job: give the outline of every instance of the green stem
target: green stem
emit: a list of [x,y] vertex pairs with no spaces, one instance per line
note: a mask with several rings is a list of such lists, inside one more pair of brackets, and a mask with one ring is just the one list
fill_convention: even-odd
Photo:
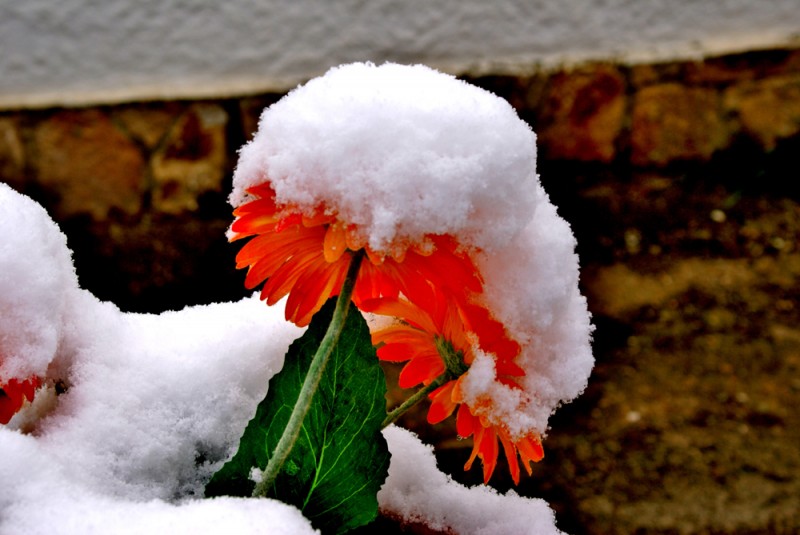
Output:
[[426,397],[426,396],[444,383],[446,379],[446,374],[443,374],[434,380],[433,382],[417,391],[400,405],[387,414],[386,418],[382,421],[382,429],[397,421],[401,416],[417,403]]
[[363,251],[354,253],[344,282],[337,300],[335,309],[329,326],[312,360],[297,400],[285,429],[262,475],[261,481],[256,484],[253,493],[253,497],[265,497],[289,455],[300,433],[303,422],[311,405],[312,400],[321,380],[325,368],[343,330],[358,272],[363,256]]
[[468,368],[463,359],[463,353],[455,350],[451,343],[442,337],[437,335],[434,340],[437,351],[445,364],[446,371],[431,383],[417,391],[399,406],[388,413],[382,424],[382,429],[398,420],[403,414],[437,388],[449,380],[456,379],[465,373]]

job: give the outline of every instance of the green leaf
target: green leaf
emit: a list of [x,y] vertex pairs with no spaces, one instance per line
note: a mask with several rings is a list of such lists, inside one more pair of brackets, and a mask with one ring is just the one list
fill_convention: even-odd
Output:
[[[370,522],[377,516],[377,494],[388,473],[389,451],[380,429],[385,415],[385,379],[374,350],[366,323],[352,303],[344,329],[329,361],[298,438],[268,495],[298,507],[314,526],[326,533],[341,533]],[[206,488],[206,496],[251,496],[255,484],[250,478],[253,467],[264,469],[286,425],[311,361],[330,322],[335,304],[333,298],[314,317],[305,334],[289,347],[283,369],[270,382],[269,391],[246,428],[235,456],[215,474]]]

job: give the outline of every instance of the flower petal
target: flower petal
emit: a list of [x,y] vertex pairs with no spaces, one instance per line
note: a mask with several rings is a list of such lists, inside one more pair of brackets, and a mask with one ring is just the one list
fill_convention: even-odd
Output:
[[451,393],[455,382],[451,381],[431,392],[429,396],[431,403],[426,420],[431,424],[439,423],[451,415],[455,409],[457,405],[452,399]]
[[433,340],[432,335],[418,329],[405,323],[398,322],[384,327],[375,329],[371,334],[373,345],[388,344],[403,344],[415,346],[420,345],[431,344]]
[[421,349],[418,345],[404,344],[388,344],[380,347],[377,351],[377,355],[380,360],[392,362],[402,362],[410,360],[421,352],[426,350],[424,345]]
[[5,385],[0,384],[0,424],[7,424],[11,419],[22,407],[26,399],[30,402],[34,397],[36,388],[40,386],[41,382],[38,377],[33,376],[22,381],[12,378]]
[[362,311],[399,318],[408,323],[428,333],[439,333],[440,331],[426,312],[415,304],[405,300],[391,299],[369,299],[359,304]]
[[544,457],[544,453],[540,439],[534,435],[529,435],[517,441],[516,440],[515,445],[519,453],[528,474],[531,475],[532,471],[531,463],[538,462]]
[[343,254],[347,250],[345,229],[342,223],[338,222],[330,225],[328,228],[323,241],[323,254],[326,261],[332,263],[340,259]]
[[344,257],[334,264],[316,264],[302,275],[290,294],[286,304],[287,318],[300,327],[307,326],[314,314],[322,308],[326,301],[338,293],[344,281],[349,265],[349,257]]
[[488,427],[485,431],[481,441],[480,450],[478,454],[482,461],[484,477],[484,483],[487,485],[496,466],[499,451],[498,446],[498,442],[496,437],[496,433],[493,427]]
[[473,434],[477,420],[472,414],[466,404],[460,404],[457,414],[456,423],[457,434],[463,438],[467,438]]
[[473,436],[473,448],[470,456],[467,462],[465,463],[464,470],[467,471],[471,469],[473,463],[479,452],[481,445],[485,432],[485,428],[477,424],[474,429]]
[[520,469],[517,457],[517,451],[507,432],[500,428],[497,433],[504,451],[505,456],[508,464],[510,474],[516,486],[519,484],[520,476]]
[[445,372],[445,367],[438,353],[418,353],[404,366],[399,376],[398,384],[402,388],[410,388],[421,383],[428,384]]

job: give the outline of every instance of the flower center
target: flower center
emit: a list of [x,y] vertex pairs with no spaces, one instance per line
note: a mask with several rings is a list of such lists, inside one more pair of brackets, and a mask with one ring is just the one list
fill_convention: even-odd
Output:
[[464,356],[463,351],[456,350],[450,341],[441,336],[437,335],[434,338],[437,351],[444,362],[448,375],[454,379],[459,377],[467,371],[468,367],[464,361]]

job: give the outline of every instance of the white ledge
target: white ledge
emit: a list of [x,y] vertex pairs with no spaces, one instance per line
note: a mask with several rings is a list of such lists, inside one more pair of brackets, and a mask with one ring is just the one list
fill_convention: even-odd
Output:
[[313,0],[229,0],[225,2],[166,0],[30,0],[0,0],[0,108],[98,104],[157,99],[233,97],[271,91],[282,92],[338,64],[356,61],[423,63],[453,74],[522,73],[555,66],[606,60],[627,63],[690,59],[749,50],[800,45],[800,11],[795,0],[610,0],[601,4],[577,0],[437,0],[387,0],[320,2]]

